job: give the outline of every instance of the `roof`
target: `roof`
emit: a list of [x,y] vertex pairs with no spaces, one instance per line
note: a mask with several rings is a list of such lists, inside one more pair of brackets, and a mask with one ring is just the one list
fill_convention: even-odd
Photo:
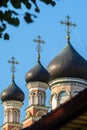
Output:
[[87,80],[87,61],[75,50],[69,41],[68,42],[64,48],[59,55],[58,55],[48,64],[47,69],[51,76],[51,79],[53,79],[65,77],[73,77],[85,79]]
[[40,120],[34,123],[34,124],[29,127],[22,129],[25,130],[87,130],[87,99],[86,101],[87,97],[87,89],[84,90],[70,100],[65,103],[61,105],[57,108],[41,118]]
[[1,94],[1,98],[2,102],[5,101],[12,100],[21,101],[22,102],[23,101],[25,96],[24,95],[23,91],[17,86],[14,80],[12,80],[12,82]]
[[50,74],[48,72],[42,65],[40,61],[38,61],[34,67],[28,71],[25,77],[25,79],[27,83],[30,82],[35,81],[48,82],[50,78]]

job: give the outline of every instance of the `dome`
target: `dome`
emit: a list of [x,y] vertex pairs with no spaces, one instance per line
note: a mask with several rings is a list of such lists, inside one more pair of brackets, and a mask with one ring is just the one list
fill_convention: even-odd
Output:
[[47,69],[51,76],[51,79],[53,79],[65,77],[73,77],[85,79],[87,80],[87,61],[73,48],[69,41],[68,42],[65,47],[59,55],[57,56],[48,64]]
[[12,80],[12,82],[1,94],[1,100],[4,101],[12,100],[21,101],[21,103],[24,99],[24,94],[22,90],[17,86],[14,80]]
[[25,77],[25,79],[27,83],[30,82],[35,81],[48,82],[50,78],[50,74],[48,72],[42,65],[39,60],[34,67],[30,70],[28,71]]

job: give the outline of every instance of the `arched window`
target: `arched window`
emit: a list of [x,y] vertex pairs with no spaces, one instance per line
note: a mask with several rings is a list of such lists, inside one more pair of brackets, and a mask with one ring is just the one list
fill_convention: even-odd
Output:
[[37,94],[33,93],[33,104],[36,104],[36,95]]
[[18,122],[17,115],[17,111],[14,111],[13,114],[13,120],[14,122]]
[[12,120],[12,116],[11,111],[8,111],[8,118],[7,122],[11,122]]
[[77,90],[73,91],[73,96],[76,96],[79,92],[80,91]]
[[68,100],[69,98],[69,93],[66,91],[61,91],[58,96],[58,103],[61,104]]
[[42,105],[42,93],[39,93],[39,105]]
[[4,117],[5,115],[4,122],[4,123],[8,122],[8,112],[6,110]]
[[5,111],[4,118],[4,123],[8,122],[6,121],[7,119],[6,120],[7,116],[7,113]]
[[51,98],[51,105],[52,109],[55,109],[57,106],[57,95],[55,94],[53,94]]
[[42,105],[45,105],[45,93],[43,93],[42,96]]
[[31,92],[30,94],[30,98],[29,96],[30,99],[29,102],[31,106],[33,103],[33,92]]

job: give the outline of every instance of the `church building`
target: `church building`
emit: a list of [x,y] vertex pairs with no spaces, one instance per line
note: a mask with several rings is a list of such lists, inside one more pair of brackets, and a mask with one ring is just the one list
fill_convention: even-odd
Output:
[[[33,39],[35,40],[33,41],[38,43],[37,50],[38,54],[38,58],[37,62],[34,67],[30,67],[32,68],[25,74],[25,79],[29,93],[28,97],[27,97],[29,101],[29,106],[27,106],[26,111],[26,115],[21,125],[20,118],[20,109],[22,106],[24,102],[25,95],[24,93],[18,86],[15,82],[15,75],[14,77],[15,69],[15,64],[19,64],[18,63],[13,56],[11,60],[8,62],[12,64],[11,70],[12,74],[12,81],[10,85],[1,93],[1,98],[2,104],[4,108],[4,121],[2,126],[2,130],[19,130],[23,129],[24,130],[56,130],[87,130],[87,99],[86,101],[87,95],[87,60],[78,53],[72,45],[70,39],[70,26],[75,27],[76,25],[77,24],[71,22],[69,16],[67,16],[65,21],[61,21],[60,23],[66,25],[67,27],[67,42],[65,46],[61,52],[57,56],[53,58],[53,60],[49,62],[49,63],[46,69],[43,65],[42,65],[40,60],[41,44],[45,44],[44,43],[43,39],[42,41],[40,36],[38,36],[38,39]],[[46,105],[46,91],[48,87],[50,90],[51,95],[50,100],[50,108]]]

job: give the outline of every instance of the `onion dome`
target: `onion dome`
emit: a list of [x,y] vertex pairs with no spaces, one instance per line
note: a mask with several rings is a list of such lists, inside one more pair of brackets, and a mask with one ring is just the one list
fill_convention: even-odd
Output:
[[13,100],[23,102],[24,98],[25,97],[23,92],[16,84],[14,80],[12,80],[12,82],[1,94],[1,98],[2,102],[5,101]]
[[75,77],[85,79],[87,80],[87,61],[76,51],[70,43],[69,40],[65,47],[60,54],[53,59],[49,64],[47,67],[47,69],[51,76],[51,79],[53,79],[65,77]]
[[38,61],[34,67],[28,71],[25,77],[25,79],[27,83],[34,81],[48,82],[50,78],[50,74],[48,72],[42,65],[40,61]]
[[12,82],[1,94],[1,98],[2,102],[5,101],[13,100],[22,102],[24,99],[24,94],[22,90],[17,86],[14,80],[15,76],[14,75],[15,71],[16,73],[15,64],[18,64],[18,61],[15,61],[15,58],[13,57],[12,56],[11,60],[8,61],[9,64],[13,64],[12,65],[10,69],[12,73]]
[[50,79],[50,75],[47,70],[43,67],[40,61],[40,52],[42,51],[41,44],[44,44],[45,43],[44,40],[41,40],[41,36],[39,34],[38,39],[34,39],[34,42],[38,43],[37,47],[36,48],[36,49],[38,53],[38,57],[37,55],[38,61],[34,67],[28,71],[26,75],[25,76],[26,83],[33,82],[34,81],[38,81],[47,83]]

